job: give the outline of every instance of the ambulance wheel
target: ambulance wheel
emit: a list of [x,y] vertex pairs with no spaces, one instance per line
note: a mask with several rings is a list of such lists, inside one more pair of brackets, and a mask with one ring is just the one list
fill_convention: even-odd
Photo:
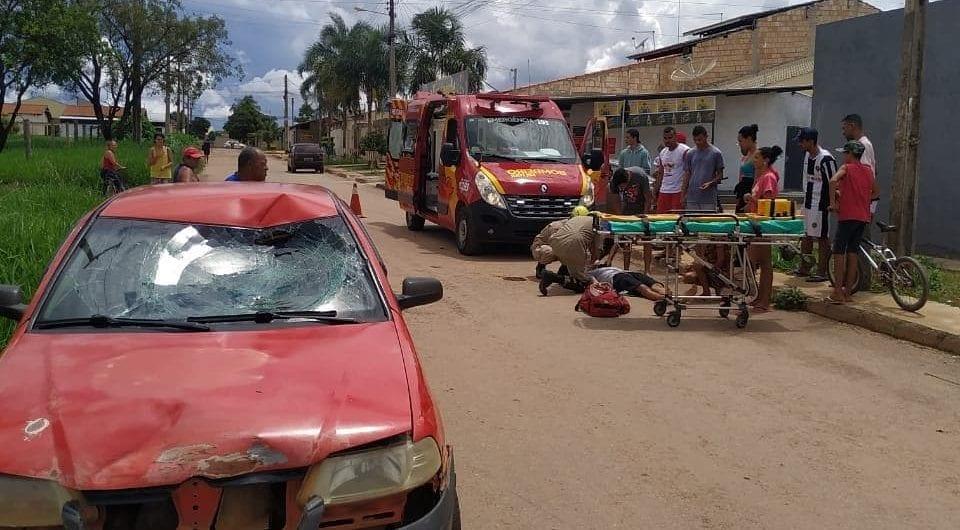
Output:
[[461,254],[469,256],[479,254],[482,248],[471,222],[470,218],[465,209],[462,208],[457,211],[456,240],[458,250]]
[[425,219],[422,217],[405,211],[405,216],[406,224],[407,228],[411,231],[420,231],[424,229],[425,223]]
[[681,313],[678,309],[669,314],[667,318],[667,322],[668,326],[674,328],[680,326],[681,317]]
[[749,311],[745,310],[741,310],[738,315],[736,321],[736,327],[740,329],[745,328],[748,322],[749,318]]
[[656,316],[661,317],[665,315],[667,310],[667,300],[660,300],[655,303],[653,309]]
[[730,310],[731,304],[729,301],[725,301],[720,304],[719,314],[721,318],[728,318],[730,314]]

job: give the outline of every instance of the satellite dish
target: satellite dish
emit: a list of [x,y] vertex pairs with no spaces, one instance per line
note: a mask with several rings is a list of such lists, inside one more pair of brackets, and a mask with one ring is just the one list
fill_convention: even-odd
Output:
[[675,70],[670,74],[670,78],[674,81],[682,82],[683,81],[692,81],[705,75],[713,69],[717,63],[717,59],[707,59],[689,60]]

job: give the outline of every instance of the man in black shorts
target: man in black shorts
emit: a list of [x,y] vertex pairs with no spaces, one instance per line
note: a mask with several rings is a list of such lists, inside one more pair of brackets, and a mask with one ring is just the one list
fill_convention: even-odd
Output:
[[614,267],[600,267],[587,272],[594,281],[602,283],[610,283],[618,293],[628,293],[640,296],[652,301],[659,301],[664,299],[670,294],[668,289],[660,282],[648,275],[640,272],[628,271]]

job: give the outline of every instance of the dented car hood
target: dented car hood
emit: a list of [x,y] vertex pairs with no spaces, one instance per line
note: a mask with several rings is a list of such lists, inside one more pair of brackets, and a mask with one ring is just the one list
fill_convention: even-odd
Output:
[[121,489],[176,484],[195,476],[221,478],[274,469],[304,468],[330,454],[411,430],[410,399],[397,332],[393,322],[335,326],[311,325],[262,328],[246,331],[186,333],[168,332],[55,333],[37,332],[22,334],[0,360],[0,473],[51,479],[78,490]]

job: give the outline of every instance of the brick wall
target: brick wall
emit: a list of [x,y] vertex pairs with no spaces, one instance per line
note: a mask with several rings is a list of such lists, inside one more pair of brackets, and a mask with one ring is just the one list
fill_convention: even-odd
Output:
[[753,74],[761,70],[813,56],[814,32],[817,25],[879,12],[876,8],[858,0],[824,0],[816,4],[779,13],[759,19],[755,30],[747,28],[731,33],[707,39],[694,45],[691,58],[695,61],[716,61],[716,66],[705,75],[692,81],[673,81],[669,75],[684,63],[684,58],[677,55],[519,88],[516,93],[561,96],[576,95],[644,93],[688,90],[709,87]]

